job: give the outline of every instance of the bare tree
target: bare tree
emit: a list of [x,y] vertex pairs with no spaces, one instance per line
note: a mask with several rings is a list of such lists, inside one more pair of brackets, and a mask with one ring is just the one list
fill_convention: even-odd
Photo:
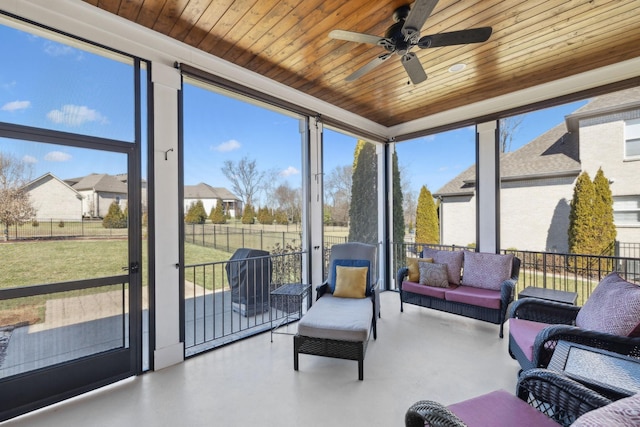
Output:
[[513,140],[526,114],[524,114],[517,116],[513,116],[501,119],[500,120],[499,128],[500,146],[501,153],[505,153],[510,151]]
[[221,170],[226,177],[232,184],[232,189],[241,199],[245,204],[254,205],[254,199],[258,192],[264,187],[267,180],[265,179],[267,172],[259,170],[255,160],[250,160],[245,155],[237,164],[230,160],[225,161]]
[[273,193],[273,196],[278,209],[284,210],[289,218],[295,219],[300,217],[302,205],[301,202],[301,194],[300,190],[291,188],[288,183],[285,182],[276,188]]
[[349,210],[351,198],[351,192],[353,172],[352,164],[351,165],[336,166],[329,174],[324,183],[325,197],[325,202],[330,209],[333,220],[338,222],[347,223],[349,218]]
[[36,215],[36,211],[32,205],[28,195],[23,187],[30,179],[30,168],[23,162],[10,155],[5,154],[0,152],[0,221],[4,226],[4,239],[8,240],[8,228],[12,225],[22,223],[31,219]]

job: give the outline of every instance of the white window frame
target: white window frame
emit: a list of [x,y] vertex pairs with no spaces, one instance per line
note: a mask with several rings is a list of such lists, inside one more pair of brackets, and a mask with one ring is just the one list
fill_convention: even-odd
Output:
[[[624,154],[624,160],[640,160],[640,118],[636,118],[638,119],[625,120],[625,131]],[[632,154],[628,154],[629,150],[632,145]]]
[[636,213],[637,220],[635,221],[621,222],[615,221],[615,226],[633,226],[640,227],[640,195],[628,195],[624,196],[614,196],[613,199],[614,221],[616,217],[616,214],[625,213]]

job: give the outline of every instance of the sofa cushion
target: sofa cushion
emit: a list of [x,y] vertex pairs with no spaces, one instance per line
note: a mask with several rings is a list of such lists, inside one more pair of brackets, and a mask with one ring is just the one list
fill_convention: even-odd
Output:
[[522,427],[558,427],[559,425],[548,417],[522,400],[504,390],[497,390],[447,407],[465,423],[468,427],[485,427],[489,426],[494,427],[511,427],[515,426]]
[[602,279],[578,313],[576,319],[576,326],[587,329],[622,336],[640,336],[640,287],[621,278],[617,273],[613,272]]
[[467,252],[464,257],[463,272],[463,285],[481,288],[499,290],[502,282],[511,278],[512,263],[514,254],[499,254],[475,252]]
[[548,324],[515,318],[509,318],[509,330],[511,336],[518,346],[529,360],[533,361],[533,347],[535,339],[539,332],[546,327],[549,326]]
[[462,285],[454,289],[445,291],[445,299],[449,301],[465,303],[467,304],[494,309],[499,309],[501,304],[501,297],[500,292],[493,290],[471,287]]
[[571,426],[574,427],[592,427],[605,426],[628,427],[636,427],[640,425],[640,393],[635,395],[618,400],[610,404],[586,413],[577,419]]
[[298,323],[298,331],[300,335],[319,338],[362,342],[368,339],[373,317],[372,301],[368,298],[357,299],[349,298],[337,298],[330,294],[326,294],[318,299]]
[[426,262],[419,262],[419,269],[420,273],[419,284],[424,285],[442,288],[447,288],[449,285],[447,268],[446,264],[442,264]]
[[368,267],[354,267],[336,266],[336,281],[335,288],[333,295],[337,297],[350,298],[365,298],[366,282],[368,274]]
[[448,280],[451,284],[459,285],[461,282],[461,270],[465,251],[450,251],[436,250],[428,248],[424,248],[422,254],[423,257],[433,259],[435,263],[443,264],[447,264]]
[[453,289],[457,288],[457,285],[451,285],[447,288],[440,288],[421,285],[415,282],[404,281],[402,284],[402,290],[408,292],[419,294],[444,300],[445,298],[445,292],[449,289]]
[[[335,259],[332,263],[331,270],[332,268],[331,274],[329,277],[334,279],[328,282],[330,288],[332,293],[333,293],[335,289],[336,273],[336,266],[353,267],[367,267],[370,269],[370,261],[362,259]],[[369,271],[367,272],[366,287],[366,295],[370,295],[371,291],[370,271]]]
[[412,282],[419,282],[420,275],[419,266],[418,262],[429,262],[433,263],[433,258],[407,258],[408,276],[408,280]]

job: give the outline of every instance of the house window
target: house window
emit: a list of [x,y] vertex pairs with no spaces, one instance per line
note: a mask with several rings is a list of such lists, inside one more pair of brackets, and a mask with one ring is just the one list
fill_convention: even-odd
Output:
[[634,119],[625,121],[625,159],[640,159],[640,119]]
[[640,196],[618,196],[613,198],[614,221],[617,226],[626,225],[631,225],[640,226]]

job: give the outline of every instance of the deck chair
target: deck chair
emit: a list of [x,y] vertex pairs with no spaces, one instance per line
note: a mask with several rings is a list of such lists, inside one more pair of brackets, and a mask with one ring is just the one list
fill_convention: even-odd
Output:
[[380,315],[377,268],[377,247],[369,244],[351,242],[332,246],[331,250],[327,280],[316,288],[317,298],[313,305],[298,323],[298,331],[294,338],[294,370],[299,370],[299,353],[358,361],[359,380],[363,380],[363,365],[365,353],[370,336],[377,338],[376,320]]

